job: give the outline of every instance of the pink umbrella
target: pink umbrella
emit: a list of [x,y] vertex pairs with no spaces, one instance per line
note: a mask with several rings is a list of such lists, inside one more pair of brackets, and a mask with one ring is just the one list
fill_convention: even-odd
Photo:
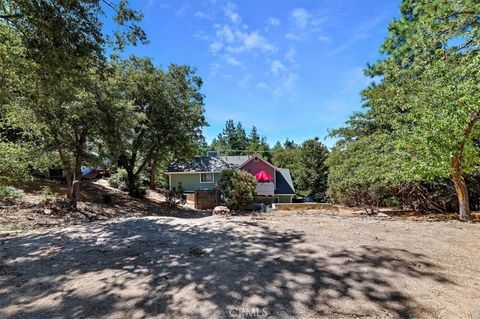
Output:
[[262,182],[267,181],[271,181],[273,179],[272,176],[271,176],[263,170],[262,170],[256,174],[255,177],[257,181]]

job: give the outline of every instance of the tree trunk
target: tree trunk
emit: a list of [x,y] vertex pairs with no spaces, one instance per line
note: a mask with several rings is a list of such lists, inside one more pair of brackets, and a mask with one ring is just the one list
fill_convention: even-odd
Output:
[[459,206],[459,219],[462,221],[469,221],[470,219],[470,210],[468,192],[467,186],[463,177],[461,174],[455,174],[452,178],[454,183],[458,200]]
[[451,166],[453,170],[452,180],[453,180],[455,187],[459,204],[459,219],[462,221],[470,221],[470,211],[468,191],[463,175],[463,156],[465,149],[465,145],[467,140],[471,139],[471,134],[474,127],[480,118],[480,109],[470,118],[464,131],[463,138],[458,144],[457,151],[451,162]]
[[82,175],[81,169],[83,158],[84,151],[86,146],[88,130],[84,128],[80,134],[77,140],[77,146],[75,154],[74,174],[71,189],[69,196],[70,202],[71,200],[72,207],[76,208],[79,196],[80,188],[80,183]]
[[73,208],[77,208],[78,196],[79,198],[80,181],[78,180],[74,180],[72,183],[71,189],[70,202]]
[[71,195],[71,190],[72,184],[71,173],[69,169],[65,169],[65,168],[63,169],[65,176],[65,180],[67,188],[67,194],[69,198]]
[[137,191],[137,184],[136,182],[137,176],[134,171],[135,164],[136,158],[136,153],[134,153],[129,157],[126,156],[128,155],[122,154],[119,157],[118,163],[119,165],[120,166],[126,170],[127,174],[127,184],[129,195],[134,196],[136,196],[138,192]]
[[137,188],[136,177],[131,167],[127,167],[129,168],[126,168],[127,174],[127,181],[129,193],[129,195],[133,196],[137,196]]
[[55,148],[56,146],[58,152],[62,168],[64,172],[65,176],[65,180],[67,188],[67,195],[70,199],[71,196],[72,186],[71,172],[70,167],[66,159],[65,155],[58,139],[55,136],[54,140]]
[[150,170],[149,186],[152,190],[156,189],[156,180],[157,170],[158,158],[159,157],[155,156],[152,161],[151,167]]
[[80,188],[80,183],[82,174],[81,169],[82,159],[81,155],[76,155],[75,161],[75,165],[74,176],[72,184],[70,190],[69,198],[73,207],[76,207],[78,201]]
[[452,163],[453,173],[452,178],[455,188],[458,200],[459,206],[459,219],[462,221],[468,221],[470,218],[470,211],[468,191],[466,183],[463,176],[462,164],[462,160],[463,152],[458,152],[456,156],[452,159]]

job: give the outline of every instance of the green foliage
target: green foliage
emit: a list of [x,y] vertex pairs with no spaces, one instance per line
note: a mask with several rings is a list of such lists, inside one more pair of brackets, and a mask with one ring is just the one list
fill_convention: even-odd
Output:
[[[66,174],[69,185],[71,180],[70,175],[74,174],[75,179],[80,179],[82,164],[93,154],[94,140],[103,124],[101,121],[106,89],[103,85],[108,70],[105,66],[107,58],[105,54],[107,45],[111,45],[115,49],[121,49],[128,43],[145,42],[145,35],[136,23],[141,19],[141,15],[127,6],[126,1],[122,0],[117,4],[105,5],[103,0],[43,1],[31,1],[27,0],[9,1],[2,0],[0,4],[0,69],[5,70],[6,79],[1,80],[1,104],[2,119],[13,127],[29,134],[35,142],[30,145],[40,152],[57,152],[59,161]],[[105,36],[101,17],[113,18],[115,25],[111,37]],[[69,194],[72,199],[76,198],[71,188]]]
[[[340,138],[329,160],[330,171],[329,186],[331,195],[338,200],[351,198],[354,188],[366,192],[370,202],[378,200],[386,189],[408,182],[434,181],[439,178],[451,177],[455,183],[461,206],[468,206],[464,176],[477,170],[479,162],[478,149],[475,142],[479,132],[480,106],[480,59],[478,53],[480,28],[478,22],[479,2],[475,1],[421,1],[403,0],[401,7],[402,16],[391,23],[388,37],[381,48],[385,58],[366,69],[368,75],[377,76],[378,81],[363,92],[366,110],[365,114],[354,114],[345,128],[333,131],[331,135]],[[468,218],[468,211],[461,210],[461,218]]]
[[311,195],[324,201],[326,200],[327,182],[328,170],[325,162],[329,154],[327,147],[320,142],[318,137],[304,141],[301,146],[300,159],[301,166],[300,173],[298,180],[300,190],[304,191],[307,195]]
[[327,167],[325,163],[328,153],[328,149],[317,138],[305,140],[300,146],[291,140],[287,139],[283,145],[279,142],[275,145],[272,160],[273,164],[278,167],[287,168],[290,170],[296,191],[304,195],[310,195],[318,198],[321,200],[326,200],[327,182]]
[[13,143],[0,142],[0,185],[4,185],[20,180],[26,180],[28,177],[28,172],[30,160],[28,157],[28,148],[24,147],[26,146]]
[[254,177],[250,173],[240,170],[230,169],[222,171],[221,178],[217,186],[222,193],[224,197],[225,204],[231,209],[239,209],[244,208],[255,200],[255,190],[257,183]]
[[180,201],[184,195],[184,190],[183,186],[181,182],[179,182],[177,187],[172,187],[168,192],[166,196],[166,202],[173,205],[177,203],[177,200]]
[[217,137],[212,140],[211,149],[218,151],[223,155],[249,155],[255,153],[257,153],[270,161],[270,149],[266,137],[260,136],[255,126],[254,125],[248,137],[240,121],[235,125],[234,120],[228,120],[225,125],[225,127],[221,133]]
[[0,186],[0,198],[15,198],[20,197],[24,195],[24,191],[20,189],[16,188],[12,186]]
[[301,191],[300,186],[300,177],[302,173],[301,150],[300,146],[296,144],[291,140],[287,139],[283,145],[279,143],[275,146],[272,158],[272,163],[278,167],[284,168],[288,168],[290,170],[294,185],[296,190]]
[[111,187],[118,189],[122,191],[128,191],[128,180],[127,173],[125,169],[118,169],[117,171],[108,178],[108,182]]
[[50,166],[51,166],[54,159],[49,152],[43,152],[35,147],[35,144],[21,139],[15,142],[11,141],[2,140],[0,135],[0,186],[28,180],[30,177],[30,169],[33,167],[45,170]]
[[328,194],[330,198],[337,202],[349,205],[355,205],[378,206],[379,202],[384,195],[384,190],[389,188],[390,184],[388,179],[389,175],[387,171],[383,169],[382,164],[387,165],[390,163],[382,162],[382,155],[389,154],[389,150],[380,139],[373,135],[362,138],[350,144],[346,148],[338,147],[333,149],[326,162],[329,168],[328,179]]
[[317,138],[306,140],[301,146],[297,144],[293,141],[288,139],[282,144],[278,141],[273,150],[272,163],[278,167],[288,168],[292,176],[294,186],[296,191],[304,195],[312,195],[321,199],[325,199],[326,186],[327,182],[327,176],[325,162],[326,156],[328,152],[327,148]]
[[[108,156],[117,160],[118,164],[127,171],[129,192],[132,194],[136,192],[139,179],[145,169],[149,165],[163,153],[165,158],[186,158],[195,154],[203,138],[201,128],[206,125],[203,106],[203,95],[200,91],[203,82],[196,74],[194,69],[188,66],[170,65],[167,72],[153,65],[150,59],[132,57],[128,60],[114,62],[114,68],[115,74],[109,86],[111,99],[105,119],[105,124],[102,129],[102,137],[105,147],[104,151]],[[127,107],[116,107],[117,101]]]
[[52,188],[48,186],[42,186],[41,189],[40,195],[44,201],[53,199],[55,197]]

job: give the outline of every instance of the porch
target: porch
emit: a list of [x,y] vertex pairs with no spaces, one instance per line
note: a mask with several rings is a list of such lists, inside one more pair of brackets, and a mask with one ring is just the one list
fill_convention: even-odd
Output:
[[255,190],[256,194],[260,196],[272,196],[274,195],[275,187],[274,183],[272,182],[258,182]]

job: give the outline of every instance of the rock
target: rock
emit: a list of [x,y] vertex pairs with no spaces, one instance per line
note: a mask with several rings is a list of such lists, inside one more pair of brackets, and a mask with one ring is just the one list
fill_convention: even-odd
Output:
[[229,215],[230,213],[230,209],[228,207],[224,206],[218,206],[213,209],[213,215]]
[[383,219],[390,219],[392,218],[388,215],[384,213],[379,213],[375,216],[378,218]]
[[204,249],[200,247],[196,246],[195,247],[191,247],[189,253],[196,256],[200,256],[206,253],[207,251]]

